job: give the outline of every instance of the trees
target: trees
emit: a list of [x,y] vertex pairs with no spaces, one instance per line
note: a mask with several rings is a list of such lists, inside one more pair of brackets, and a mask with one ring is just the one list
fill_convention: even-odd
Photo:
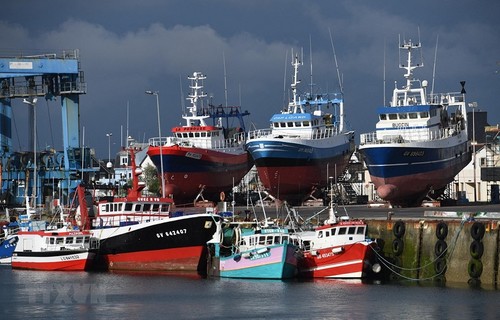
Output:
[[155,166],[151,165],[147,165],[144,169],[144,181],[146,185],[146,187],[149,193],[158,196],[160,195],[160,183],[158,175],[158,173]]

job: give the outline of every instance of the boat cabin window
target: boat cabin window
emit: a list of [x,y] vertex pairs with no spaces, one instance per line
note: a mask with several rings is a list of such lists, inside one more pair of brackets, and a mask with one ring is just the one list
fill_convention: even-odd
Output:
[[258,240],[258,244],[265,245],[266,243],[266,241],[265,236],[259,236]]
[[325,231],[325,237],[330,237],[330,231],[328,230],[329,231]]
[[300,122],[295,122],[295,127],[301,127],[302,125],[302,123]]
[[319,231],[318,234],[318,238],[322,238],[323,236],[323,231]]
[[75,238],[71,237],[66,237],[65,245],[66,244],[72,244],[73,243],[73,239]]
[[195,137],[199,138],[200,137],[200,133],[199,132],[195,132]]
[[201,132],[201,137],[206,137],[206,132]]
[[141,204],[136,204],[135,207],[135,212],[140,212],[141,210]]
[[84,237],[84,243],[86,244],[90,243],[90,237]]
[[409,118],[412,119],[417,119],[418,117],[417,113],[409,113]]
[[380,120],[386,120],[387,119],[387,115],[385,114],[380,114],[379,116]]
[[132,211],[133,205],[133,203],[125,203],[125,211]]
[[153,208],[152,211],[156,211],[155,212],[159,211],[159,206],[161,205],[157,204],[153,204]]
[[286,123],[282,122],[280,123],[280,127],[285,128],[286,127]]
[[62,238],[56,238],[56,244],[63,244],[64,243],[64,239]]
[[397,120],[397,114],[389,114],[389,120]]
[[429,118],[429,113],[427,112],[421,112],[420,114],[420,118]]
[[356,227],[349,227],[348,232],[348,234],[355,234]]
[[346,229],[348,228],[344,227],[340,227],[342,228],[339,228],[339,232],[338,233],[339,235],[343,235],[346,234]]
[[308,121],[303,121],[303,124],[301,124],[305,127],[309,127],[310,126],[310,122]]
[[189,132],[188,136],[191,138],[195,137],[194,136],[193,132]]
[[165,204],[164,203],[161,207],[161,212],[168,212],[169,210],[169,205]]
[[365,234],[365,227],[358,227],[357,230],[357,232],[355,233],[360,234]]
[[333,228],[332,230],[331,228],[331,235],[334,236],[336,232],[337,228]]
[[311,242],[309,241],[303,241],[303,249],[306,250],[310,250]]
[[83,237],[79,236],[81,237],[76,237],[76,239],[75,243],[79,244],[77,243],[83,243]]
[[407,113],[400,113],[399,115],[399,119],[407,119],[408,115]]
[[143,211],[150,211],[151,207],[151,204],[144,204],[143,207]]
[[51,237],[49,238],[49,242],[52,246],[55,242],[55,239]]

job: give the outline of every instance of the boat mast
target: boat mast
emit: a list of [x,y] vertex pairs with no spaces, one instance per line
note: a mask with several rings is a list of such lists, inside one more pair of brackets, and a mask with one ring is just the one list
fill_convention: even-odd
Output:
[[339,113],[340,111],[339,120],[339,132],[343,132],[344,130],[344,107],[343,82],[340,73],[335,49],[332,34],[330,28],[329,30],[330,40],[334,57],[335,65],[340,88],[341,97],[341,101],[339,105]]
[[[300,80],[298,80],[298,69],[301,64],[302,66],[302,63],[299,58],[297,54],[296,54],[292,63],[294,70],[293,82],[292,82],[291,86],[293,97],[293,101],[289,104],[288,109],[288,113],[297,113],[300,107],[300,113],[304,113],[303,107],[300,104],[298,100],[297,90],[297,86],[300,82]],[[293,51],[292,54],[293,56]]]
[[187,108],[192,115],[187,115],[182,117],[187,120],[187,127],[189,127],[197,125],[196,121],[200,121],[199,126],[206,126],[205,119],[210,116],[197,116],[198,108],[198,99],[208,96],[200,90],[203,88],[203,80],[207,78],[200,72],[194,72],[192,76],[187,78],[192,81],[190,87],[192,90],[191,94],[185,99],[190,100],[191,106]]
[[413,64],[412,57],[412,50],[421,49],[421,43],[419,42],[415,44],[411,40],[404,40],[402,45],[400,39],[399,47],[400,51],[405,49],[407,53],[406,64],[401,62],[401,58],[399,68],[407,71],[404,75],[406,82],[406,86],[403,87],[402,90],[398,90],[397,87],[394,89],[394,93],[393,97],[392,106],[396,106],[401,104],[398,104],[398,92],[403,94],[403,99],[402,103],[405,105],[411,104],[411,98],[409,97],[409,93],[419,93],[421,101],[419,101],[419,104],[427,104],[426,99],[424,87],[426,86],[426,81],[424,80],[423,85],[418,88],[412,89],[412,83],[418,81],[418,80],[414,78],[414,69],[424,66],[422,59],[420,63]]

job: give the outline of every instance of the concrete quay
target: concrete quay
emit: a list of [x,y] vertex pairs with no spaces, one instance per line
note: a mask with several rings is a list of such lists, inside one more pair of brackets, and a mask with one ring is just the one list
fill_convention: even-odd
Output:
[[[381,246],[380,257],[384,271],[391,280],[429,281],[460,285],[465,284],[476,287],[485,287],[497,289],[498,281],[500,242],[500,204],[472,204],[464,206],[404,208],[392,208],[385,206],[352,205],[338,208],[338,215],[346,214],[353,218],[360,218],[366,220],[368,227],[367,236],[378,240]],[[274,207],[265,207],[266,217],[273,219],[286,220],[286,212]],[[296,210],[302,218],[312,217],[324,207],[295,207]],[[261,206],[251,209],[253,214],[260,218],[263,213]],[[320,222],[327,218],[326,210],[311,221]],[[234,210],[243,212],[247,208],[240,207]]]

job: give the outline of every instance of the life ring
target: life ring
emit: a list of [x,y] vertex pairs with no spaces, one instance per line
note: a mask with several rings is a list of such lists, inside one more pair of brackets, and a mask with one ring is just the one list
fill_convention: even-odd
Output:
[[220,192],[220,201],[224,201],[225,199],[225,194],[222,190],[222,192]]
[[439,240],[443,240],[447,237],[448,231],[448,227],[446,223],[442,221],[438,223],[436,229],[436,236]]
[[394,234],[397,238],[401,238],[405,233],[405,224],[402,220],[398,220],[395,224],[393,228],[393,232]]
[[474,240],[481,240],[483,237],[485,232],[485,228],[484,224],[479,222],[476,222],[472,225],[471,230],[471,235]]
[[476,259],[480,259],[482,256],[484,252],[484,246],[482,242],[477,240],[475,240],[471,243],[470,248],[470,254],[472,258]]
[[442,258],[439,258],[435,261],[434,266],[434,267],[436,275],[441,275],[445,273],[447,269],[447,264],[446,259]]
[[478,278],[481,276],[483,269],[483,265],[481,261],[477,259],[472,259],[469,261],[468,268],[468,272],[470,277],[473,278]]
[[447,245],[446,241],[442,240],[438,240],[435,245],[435,255],[440,258],[447,249]]
[[404,249],[404,241],[398,238],[393,240],[392,245],[393,253],[397,256],[401,255]]

